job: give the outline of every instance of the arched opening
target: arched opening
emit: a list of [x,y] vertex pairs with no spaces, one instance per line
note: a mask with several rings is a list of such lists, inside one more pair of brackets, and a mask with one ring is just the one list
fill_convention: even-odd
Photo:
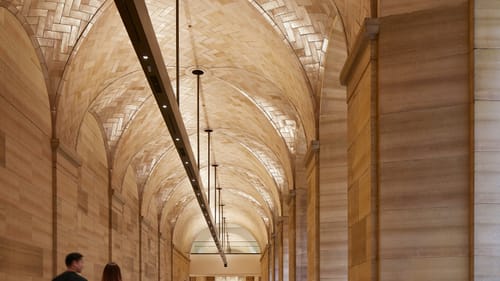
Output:
[[223,266],[218,262],[219,258],[217,250],[208,229],[204,229],[199,232],[192,244],[190,258],[191,263],[190,270],[190,277],[198,279],[209,278],[215,278],[215,280],[238,280],[242,278],[246,280],[247,277],[261,277],[260,267],[261,249],[259,243],[252,233],[245,227],[236,223],[230,223],[226,225],[224,235],[224,246],[228,261],[227,266]]
[[[109,228],[108,179],[107,155],[103,137],[99,124],[92,114],[86,113],[79,132],[74,159],[78,159],[78,164],[59,160],[61,170],[58,175],[59,185],[58,184],[60,195],[68,193],[73,195],[60,201],[63,209],[63,214],[59,220],[58,234],[60,243],[59,248],[61,252],[60,260],[64,259],[65,254],[76,248],[87,252],[87,267],[102,268],[109,258],[108,246]],[[86,274],[91,278],[98,279],[101,272],[96,271]],[[63,169],[69,172],[64,174]],[[128,269],[125,273],[129,275]]]
[[[255,237],[246,229],[237,223],[233,223],[226,226],[226,237],[224,237],[226,253],[231,254],[260,254],[261,252],[259,244]],[[214,254],[218,252],[208,228],[203,230],[198,234],[193,242],[191,250],[191,254]]]

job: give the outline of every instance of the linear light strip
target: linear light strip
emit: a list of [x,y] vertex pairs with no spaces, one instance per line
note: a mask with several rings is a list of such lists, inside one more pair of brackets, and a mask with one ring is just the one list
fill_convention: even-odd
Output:
[[218,249],[225,266],[227,266],[227,260],[222,246],[206,198],[195,159],[176,99],[155,34],[144,0],[115,0],[116,5],[142,67],[173,141],[191,184],[211,234]]

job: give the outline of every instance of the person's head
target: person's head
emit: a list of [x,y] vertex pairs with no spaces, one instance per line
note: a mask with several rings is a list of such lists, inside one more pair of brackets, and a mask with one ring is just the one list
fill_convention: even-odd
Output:
[[74,252],[67,255],[65,259],[65,263],[68,269],[69,270],[81,273],[81,272],[83,268],[83,255],[82,255],[79,253]]
[[102,277],[102,281],[120,281],[122,280],[120,268],[116,263],[111,262],[107,264],[106,264],[105,268],[104,268]]

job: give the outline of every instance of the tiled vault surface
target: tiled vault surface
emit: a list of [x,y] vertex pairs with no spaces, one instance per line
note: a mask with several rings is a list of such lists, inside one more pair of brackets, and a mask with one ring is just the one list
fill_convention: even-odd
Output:
[[[335,27],[344,26],[349,47],[361,22],[368,14],[369,1],[326,0],[181,0],[181,111],[192,145],[196,147],[195,79],[190,71],[198,67],[203,68],[201,127],[213,129],[212,160],[221,165],[218,180],[223,188],[227,188],[228,214],[235,221],[251,222],[244,227],[258,230],[257,239],[263,242],[271,220],[281,212],[281,199],[294,182],[292,175],[295,154],[304,151],[306,146],[316,135],[317,101],[321,85],[327,48]],[[80,130],[89,113],[96,119],[103,135],[114,188],[119,190],[128,171],[132,169],[142,200],[142,212],[161,212],[163,223],[176,224],[185,235],[185,243],[189,243],[203,225],[201,215],[184,176],[184,172],[140,68],[120,18],[112,1],[96,0],[39,1],[33,0],[0,0],[0,6],[5,7],[21,21],[33,41],[45,73],[52,107],[56,113],[56,136],[69,149],[76,149]],[[147,5],[171,79],[175,79],[175,25],[174,0],[146,0]],[[201,173],[204,179],[207,173],[207,137],[203,134],[201,140]],[[196,226],[189,225],[190,218],[201,222]]]

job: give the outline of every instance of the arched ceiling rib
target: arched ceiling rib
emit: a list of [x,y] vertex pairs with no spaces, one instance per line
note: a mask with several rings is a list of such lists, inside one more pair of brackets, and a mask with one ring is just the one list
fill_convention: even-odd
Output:
[[[171,147],[170,139],[163,134],[160,133],[157,142],[152,142],[153,148],[144,147],[144,143],[136,147],[143,149],[134,155],[128,152],[137,151],[134,149],[130,149],[132,144],[126,144],[120,143],[120,146],[124,148],[128,148],[129,151],[119,151],[118,156],[129,155],[131,160],[124,161],[125,159],[118,160],[117,163],[131,163],[134,167],[136,171],[136,177],[138,178],[139,186],[142,186],[143,179],[153,180],[154,176],[144,172],[144,168],[150,172],[154,165],[153,163],[159,157],[143,157],[144,153],[148,151],[153,155],[161,153],[167,167],[163,168],[158,168],[158,171],[163,174],[175,175],[179,173],[182,175],[178,178],[184,179],[182,168],[177,160],[177,156],[173,150],[170,151],[169,155],[163,155],[165,150],[166,149]],[[155,112],[155,106],[153,101],[147,102],[140,108],[136,118],[131,123],[126,132],[125,139],[128,140],[138,140],[140,142],[139,136],[151,134],[152,139],[155,139],[155,135],[150,132],[160,132],[163,130],[164,126],[160,121],[150,123],[157,124],[153,127],[144,124],[145,121],[151,121],[151,112]],[[237,135],[231,134],[232,130],[227,130],[230,134],[231,137],[221,138],[216,143],[223,146],[220,153],[214,148],[215,152],[214,154],[221,159],[231,158],[235,155],[241,155],[241,153],[230,153],[227,155],[222,151],[235,152],[234,150],[228,148],[237,139],[248,144],[252,137],[238,137]],[[178,196],[174,196],[170,197],[170,202],[175,202],[174,211],[175,216],[179,216],[177,212],[183,211],[186,205],[178,203],[181,202],[189,203],[191,199],[186,202],[187,198],[192,198],[192,192],[188,185],[184,185],[186,189]],[[155,208],[155,206],[150,206],[149,196],[145,195],[143,206],[146,207],[145,211]],[[249,178],[249,171],[248,173],[232,176],[232,178],[240,178],[244,179]],[[256,160],[254,166],[249,168],[248,171],[254,170],[262,164],[257,161]],[[222,133],[216,132],[214,137],[219,136],[225,137],[222,129]],[[254,141],[256,144],[249,143],[253,147],[258,146],[259,141]],[[258,187],[265,191],[263,183]],[[253,200],[248,200],[248,197],[244,197],[239,199],[247,200],[251,202]],[[275,192],[271,192],[274,198],[278,196]],[[157,144],[160,144],[160,148],[154,149]],[[122,165],[124,170],[129,165]],[[266,170],[261,168],[261,175]],[[270,201],[268,197],[265,201],[269,204]],[[144,159],[149,159],[153,162],[145,161]],[[266,185],[267,187],[272,186],[272,183]],[[258,197],[258,193],[254,193],[254,196]],[[273,129],[269,129],[268,132],[271,133]],[[142,132],[145,128],[148,132]],[[150,192],[146,187],[146,193]],[[137,158],[143,159],[138,162]],[[225,139],[227,143],[221,142]],[[132,134],[131,136],[127,136],[128,133]],[[266,192],[262,192],[262,194],[266,194]],[[155,188],[153,186],[149,188]],[[255,182],[249,184],[254,184]]]
[[332,20],[338,15],[333,2],[329,1],[314,0],[297,2],[293,0],[285,0],[281,1],[269,0],[247,0],[251,3],[265,14],[267,18],[285,38],[287,42],[294,50],[301,63],[313,91],[318,91],[321,74],[321,66],[323,62],[328,43],[328,35]]
[[[225,117],[226,115],[222,114],[223,119],[213,118],[216,128],[224,127],[224,129],[217,130],[213,133],[214,146],[213,144],[213,150],[217,150],[217,146],[221,145],[220,152],[214,152],[214,161],[216,156],[224,160],[222,156],[227,150],[229,153],[226,158],[237,157],[241,155],[243,159],[248,158],[247,154],[242,154],[233,149],[226,149],[230,144],[236,143],[239,147],[241,143],[259,152],[260,158],[264,155],[267,163],[272,165],[277,170],[289,170],[290,164],[287,158],[286,148],[278,146],[272,149],[260,143],[280,143],[276,132],[274,132],[274,138],[268,138],[273,136],[273,128],[268,124],[267,133],[263,134],[262,138],[256,138],[252,132],[258,130],[266,132],[265,126],[261,126],[252,128],[252,123],[247,126],[249,130],[241,131],[241,129],[235,127],[235,123],[225,124]],[[151,118],[151,114],[157,110],[152,100],[147,102],[137,115],[136,119],[130,124],[129,129],[124,137],[124,142],[120,144],[119,152],[116,161],[117,165],[115,168],[117,177],[115,181],[120,179],[121,171],[125,171],[127,166],[137,154],[132,153],[141,149],[145,149],[144,139],[151,141],[157,139],[157,144],[165,143],[164,147],[158,146],[157,149],[146,149],[153,152],[156,150],[157,154],[161,155],[163,149],[170,147],[171,143],[166,134],[166,130],[160,118]],[[206,154],[206,136],[202,135],[202,160],[203,162]],[[266,122],[262,120],[257,122],[259,118],[255,118],[250,110],[246,119],[254,119],[259,125]],[[191,143],[195,144],[194,135],[194,128],[190,128],[192,134]],[[252,169],[256,166],[263,165],[258,161],[254,161],[255,165]],[[281,157],[275,158],[280,154],[274,154],[281,149]],[[243,109],[238,115],[246,116]],[[248,106],[237,106],[241,108],[252,109]],[[285,174],[281,171],[280,175],[283,179]],[[179,172],[183,173],[181,169],[171,172]],[[236,99],[231,95],[227,95],[231,99]],[[154,157],[149,157],[150,161],[154,161]],[[222,122],[220,126],[216,122]],[[287,172],[289,176],[292,172]],[[226,128],[236,128],[234,129],[225,129]],[[224,98],[221,103],[224,104]],[[229,111],[225,113],[233,113]]]
[[[268,217],[272,217],[271,215],[279,203],[279,198],[275,198],[276,194],[272,193],[268,190],[268,185],[265,185],[265,178],[261,179],[251,172],[249,168],[232,164],[222,163],[218,172],[218,186],[223,188],[223,197],[226,190],[231,190],[240,191],[248,195],[245,199],[250,202],[257,202],[265,211]],[[167,169],[159,169],[160,167],[165,166],[172,162],[168,157],[176,155],[172,154],[166,155],[159,167],[152,176],[152,180],[156,178],[158,181],[161,177],[155,175],[166,173],[169,177],[161,179],[160,184],[154,186],[149,182],[144,196],[143,213],[145,214],[152,208],[159,208],[168,213],[169,209],[166,205],[168,201],[175,202],[185,195],[175,191],[181,189],[188,185],[187,178],[177,174]],[[207,186],[207,167],[203,165],[200,173],[205,186]],[[213,199],[214,184],[213,182],[214,176],[212,172],[212,181],[211,190]],[[180,197],[175,197],[178,193]],[[251,200],[248,196],[252,196]]]
[[[238,224],[234,222],[226,225],[227,233],[226,238],[228,238],[229,243],[228,245],[230,248],[231,253],[262,253],[263,250],[260,246],[257,240],[252,233],[245,228]],[[209,229],[205,229],[196,234],[191,250],[191,253],[210,253],[215,251],[215,245],[210,242],[211,238]]]
[[26,25],[29,25],[28,32],[38,44],[38,47],[45,61],[41,63],[47,67],[51,102],[55,101],[56,92],[70,57],[76,50],[78,42],[82,37],[85,37],[85,31],[90,29],[100,15],[109,5],[111,1],[102,0],[86,1],[59,1],[57,2],[45,0],[35,1],[13,0],[0,0],[0,5],[7,8],[18,16],[26,19]]
[[[228,169],[238,169],[240,173],[239,177],[249,180],[251,185],[259,189],[261,194],[265,197],[266,203],[274,205],[279,204],[278,191],[277,187],[272,188],[274,182],[265,169],[256,159],[249,158],[243,154],[243,155],[233,148],[226,147],[222,149],[233,152],[229,157],[221,157],[219,163],[220,165],[218,178],[223,180],[222,174]],[[174,150],[170,146],[167,151],[163,154],[161,159],[154,168],[149,175],[148,180],[145,184],[144,189],[144,207],[149,206],[152,196],[161,197],[160,194],[165,193],[159,189],[169,186],[175,185],[186,176],[181,171],[181,165]],[[202,159],[202,168],[206,168],[206,159]],[[230,146],[238,148],[239,145],[232,143]],[[238,158],[247,159],[248,161],[240,162]],[[204,173],[202,178],[205,182],[206,176]],[[216,149],[213,155],[219,155]],[[203,150],[201,155],[206,154],[206,150]],[[207,186],[206,181],[203,185]],[[157,150],[162,152],[166,150]],[[221,152],[220,156],[224,156]],[[121,167],[126,167],[126,164]]]
[[[159,170],[158,174],[167,174],[174,177],[178,174],[184,175],[184,171],[176,155],[169,156],[165,150],[172,146],[168,133],[152,98],[148,98],[149,91],[144,80],[137,71],[137,62],[126,48],[128,44],[122,37],[118,40],[123,42],[110,53],[95,48],[100,36],[107,36],[110,30],[118,29],[119,24],[111,16],[108,20],[114,22],[109,26],[97,26],[89,36],[89,50],[83,43],[80,54],[87,52],[89,56],[82,57],[82,66],[78,68],[78,57],[73,69],[75,77],[81,75],[96,76],[96,83],[89,85],[79,84],[77,79],[67,82],[68,90],[72,89],[75,94],[62,96],[62,101],[71,103],[66,110],[61,110],[61,120],[71,113],[77,115],[86,109],[72,110],[85,105],[101,118],[109,143],[114,153],[114,183],[120,183],[128,166],[132,165],[136,173],[139,188],[145,190],[144,194],[159,194],[161,187],[147,184],[153,181],[155,167],[160,168],[160,162],[170,163],[165,169]],[[216,79],[210,79],[210,68],[208,72],[202,81],[204,106],[208,119],[202,118],[202,124],[209,124],[214,130],[214,150],[229,151],[226,155],[218,152],[214,154],[221,163],[228,157],[249,157],[239,143],[258,150],[269,159],[278,158],[272,165],[288,165],[277,169],[289,170],[290,164],[288,148],[282,140],[281,135],[252,101],[243,95],[233,87]],[[199,208],[192,201],[192,189],[180,185],[169,194],[170,199],[166,203],[163,211],[179,217],[180,212],[186,212],[193,208],[199,212]],[[183,76],[181,107],[187,130],[192,135],[195,129],[194,94],[194,77]],[[267,82],[268,89],[263,85],[248,95],[265,97],[270,92],[285,94],[284,90],[271,82]],[[244,206],[250,206],[255,202],[261,202],[266,199],[256,197],[257,191],[252,195],[240,196],[239,201],[248,202]],[[246,173],[251,174],[253,170],[260,170],[257,177],[262,176],[262,164],[254,158]],[[286,109],[290,119],[300,120],[299,112],[291,110],[295,105]],[[151,199],[145,198],[144,206],[155,212],[162,205],[150,204]],[[218,128],[223,128],[233,139],[226,138],[226,143],[217,134]],[[105,63],[102,67],[97,63],[84,63],[83,59],[90,57]],[[265,206],[279,199],[279,195],[271,190],[272,201],[268,198]],[[71,132],[70,128],[78,123],[78,118],[70,119],[68,123],[70,127],[62,131]],[[232,142],[238,144],[235,148],[228,149],[228,145]],[[240,88],[252,86],[241,85],[244,81],[232,79],[240,83]],[[121,55],[116,63],[113,58],[116,53]],[[271,187],[267,184],[259,187],[268,189]],[[255,212],[256,208],[248,208],[248,212]],[[172,36],[164,38],[171,43]],[[277,109],[283,106],[275,101]],[[128,64],[121,65],[121,61],[129,61]],[[226,173],[233,178],[236,173]],[[229,65],[233,70],[242,66],[236,67]],[[109,14],[116,13],[111,8]],[[227,61],[223,67],[228,68]],[[226,80],[231,81],[230,75]],[[234,185],[241,184],[241,180]],[[259,216],[267,212],[262,211]],[[71,135],[66,139],[71,140]]]
[[[224,188],[222,191],[222,201],[225,205],[224,210],[224,216],[234,218],[230,208],[245,210],[252,219],[262,220],[268,227],[273,215],[270,210],[260,202],[240,188]],[[179,217],[181,216],[184,210],[188,207],[199,211],[199,207],[194,200],[194,196],[190,190],[189,184],[187,181],[183,181],[172,191],[171,200],[166,201],[165,206],[162,210],[162,225],[168,224],[170,226],[175,226]],[[213,208],[214,210],[213,201],[212,200],[210,210],[214,216]],[[220,221],[214,217],[214,221]],[[249,204],[242,204],[242,202],[246,202]]]
[[[260,177],[254,174],[255,170],[254,166],[247,163],[237,163],[233,160],[232,162],[219,162],[220,166],[218,170],[218,186],[225,188],[235,188],[240,189],[249,194],[265,208],[269,212],[273,212],[274,208],[278,208],[279,200],[276,193],[268,189],[272,184],[272,180],[268,177]],[[149,182],[145,189],[144,202],[144,213],[153,206],[157,206],[166,210],[164,206],[166,201],[171,200],[175,201],[178,198],[173,197],[173,191],[182,184],[187,184],[184,176],[172,172],[169,157],[176,157],[173,153],[165,156],[153,173]],[[207,171],[206,166],[202,166],[201,176],[205,186],[207,186]],[[212,192],[214,187],[213,180],[214,176],[212,171]]]
[[[298,4],[293,0],[285,1],[285,7],[273,7],[265,1],[258,2],[281,29],[291,25],[293,33],[285,32],[288,41],[294,36],[293,50],[287,46],[248,0],[219,1],[213,0],[182,1],[184,7],[181,32],[182,91],[181,112],[193,145],[195,145],[194,78],[188,71],[200,64],[208,73],[202,77],[202,129],[209,125],[213,130],[213,160],[221,164],[220,182],[229,188],[228,196],[245,203],[241,210],[235,205],[229,208],[246,220],[258,218],[264,214],[271,219],[281,211],[280,195],[293,181],[293,152],[299,147],[304,147],[315,135],[315,109],[308,84],[303,73],[303,67],[311,81],[318,80],[323,49],[318,43],[325,44],[327,27],[333,14],[329,12],[333,2],[313,1],[309,4]],[[143,76],[129,40],[113,4],[101,9],[98,21],[87,31],[78,51],[67,68],[59,102],[57,122],[58,137],[67,145],[75,147],[79,128],[87,111],[91,111],[101,122],[114,163],[112,183],[116,187],[121,184],[128,168],[132,167],[146,210],[161,209],[183,221],[190,213],[201,218],[190,188],[183,183],[184,173],[182,165],[174,152],[170,138]],[[147,3],[166,64],[171,66],[174,61],[174,34],[173,1],[151,1]],[[86,1],[82,0],[78,7],[69,8],[64,3],[41,5],[41,10],[46,9],[45,17],[56,15],[52,20],[56,21],[71,20],[67,10],[85,9]],[[69,34],[78,38],[85,28],[74,21]],[[262,221],[262,225],[247,225],[258,230],[260,239],[267,239],[266,228]],[[28,14],[33,8],[15,0],[20,12]],[[202,136],[202,166],[206,165],[206,137]],[[47,59],[57,55],[58,50],[48,46],[44,52]],[[65,39],[63,30],[59,36],[75,45],[76,40]],[[252,206],[260,204],[262,208],[261,215]],[[47,39],[42,32],[38,38],[40,43]],[[94,13],[103,2],[95,1]],[[189,226],[185,225],[192,232],[201,226]],[[173,69],[169,67],[169,72],[174,79]],[[51,28],[37,27],[45,32]],[[64,14],[59,20],[57,12]]]
[[[173,239],[175,244],[184,252],[189,252],[192,244],[198,233],[206,228],[206,226],[203,222],[203,218],[200,212],[195,210],[195,208],[187,208],[187,211],[183,212],[178,219],[174,232]],[[241,208],[228,205],[224,212],[231,214],[228,218],[229,223],[236,222],[246,229],[255,237],[258,242],[260,247],[264,248],[267,242],[267,230],[263,221],[257,217],[255,217],[255,213],[251,209],[247,209],[247,207]]]
[[[325,45],[328,41],[330,22],[338,13],[345,28],[348,45],[352,46],[355,37],[363,20],[370,15],[370,0],[314,0],[308,1],[286,0],[282,1],[268,0],[246,0],[253,5],[274,28],[278,29],[284,38],[292,47],[311,81],[318,81],[317,77],[321,75],[322,54],[326,51]],[[37,43],[44,59],[43,65],[47,66],[52,91],[49,95],[54,95],[65,70],[66,65],[71,55],[75,54],[81,42],[94,26],[97,21],[101,21],[102,14],[112,5],[112,0],[74,1],[70,0],[57,2],[45,0],[34,1],[12,0],[0,0],[0,6],[6,7],[19,17],[25,18],[27,29]],[[146,1],[159,30],[163,29],[172,20],[173,0],[167,1],[150,1]],[[168,33],[157,33],[159,39],[166,37]],[[226,1],[226,3],[243,2],[244,0]]]
[[99,116],[106,134],[107,139],[112,155],[123,132],[140,108],[148,98],[152,98],[149,88],[144,85],[144,73],[137,71],[119,78],[107,87],[96,99],[89,110],[95,113]]
[[[297,143],[305,143],[302,120],[296,119],[299,115],[296,108],[293,108],[293,103],[291,103],[277,86],[270,81],[260,75],[243,70],[238,70],[227,68],[221,68],[212,70],[214,77],[223,81],[249,99],[260,109],[273,125],[280,134],[286,143],[291,153],[295,152]],[[235,76],[234,74],[235,70],[242,74]],[[252,93],[260,93],[265,95],[252,95]],[[248,80],[253,80],[252,84],[247,83]]]

